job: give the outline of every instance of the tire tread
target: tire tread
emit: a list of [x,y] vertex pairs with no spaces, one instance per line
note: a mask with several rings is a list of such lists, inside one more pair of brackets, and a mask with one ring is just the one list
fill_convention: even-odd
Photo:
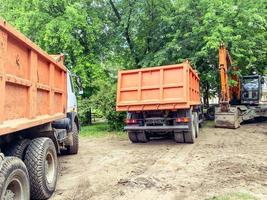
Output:
[[[19,158],[15,157],[6,157],[1,161],[0,176],[0,198],[2,198],[4,188],[6,184],[6,181],[10,175],[14,170],[19,169],[23,172],[26,177],[26,179],[28,186],[28,194],[29,192],[30,194],[29,184],[30,186],[29,179],[29,175],[26,167],[24,163]],[[27,195],[30,196],[29,194]]]
[[29,139],[22,139],[15,142],[15,143],[8,147],[5,151],[5,155],[8,156],[12,156],[22,159],[20,160],[24,160],[24,159],[26,152],[28,145],[29,147],[30,141]]
[[182,133],[174,133],[174,139],[176,143],[184,143],[185,141],[184,134]]
[[26,152],[25,159],[25,163],[28,169],[29,173],[31,189],[31,197],[34,199],[46,199],[50,197],[53,194],[54,190],[52,191],[48,191],[44,185],[43,181],[45,178],[44,176],[42,163],[45,155],[42,153],[45,151],[44,147],[46,142],[51,144],[52,142],[54,149],[55,153],[56,151],[54,144],[50,138],[42,137],[32,140]]
[[129,140],[133,143],[138,143],[137,135],[136,132],[128,132],[128,136]]
[[72,146],[68,146],[67,149],[67,153],[70,155],[76,154],[78,153],[79,145],[79,133],[78,128],[76,123],[74,123],[73,129],[74,129],[72,134],[73,136],[73,144]]

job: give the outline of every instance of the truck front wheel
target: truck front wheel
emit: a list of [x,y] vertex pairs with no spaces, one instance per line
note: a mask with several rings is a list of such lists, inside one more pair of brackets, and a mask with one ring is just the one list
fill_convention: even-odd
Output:
[[24,163],[19,158],[13,157],[6,157],[1,161],[0,178],[0,199],[26,199],[24,200],[30,199],[30,188],[29,177],[27,169]]
[[26,152],[25,159],[25,163],[29,172],[31,191],[31,197],[34,199],[48,199],[52,195],[55,190],[57,179],[58,171],[58,167],[57,154],[55,146],[53,142],[50,138],[41,137],[35,139],[31,141]]
[[67,146],[67,152],[70,156],[72,154],[76,154],[78,153],[79,145],[79,131],[76,123],[74,123],[73,126],[73,130],[72,134],[73,140],[73,145],[71,146]]

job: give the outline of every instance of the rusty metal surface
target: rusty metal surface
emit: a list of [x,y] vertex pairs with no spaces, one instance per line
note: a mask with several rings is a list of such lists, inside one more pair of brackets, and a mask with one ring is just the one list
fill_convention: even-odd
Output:
[[7,23],[0,19],[0,92],[1,96],[0,101],[0,135],[6,134],[45,123],[61,118],[65,116],[67,99],[66,90],[66,69],[62,62],[57,62],[45,52],[23,35],[17,31]]
[[229,107],[229,108],[228,112],[222,112],[220,108],[218,107],[216,107],[215,110],[215,127],[222,128],[230,128],[235,129],[240,127],[240,123],[242,122],[242,117],[241,117],[239,109],[236,107]]
[[141,69],[120,71],[118,75],[117,102],[117,111],[133,111],[156,110],[167,110],[186,109],[193,105],[199,105],[200,101],[199,78],[197,72],[193,69],[188,61],[180,64],[165,66],[145,68]]

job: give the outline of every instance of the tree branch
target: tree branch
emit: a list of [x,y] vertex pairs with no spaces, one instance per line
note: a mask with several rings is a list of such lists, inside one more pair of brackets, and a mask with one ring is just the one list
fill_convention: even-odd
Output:
[[115,14],[117,18],[119,23],[121,22],[121,16],[114,4],[112,0],[109,0],[111,6],[113,11]]
[[[132,7],[131,3],[129,1],[129,8],[130,6],[129,14],[127,19],[127,23],[124,29],[124,33],[123,33],[126,39],[127,44],[128,44],[131,54],[134,60],[137,67],[140,67],[140,63],[139,65],[140,60],[138,55],[135,51],[134,45],[132,40],[130,36],[130,32],[129,30],[130,26],[130,22],[133,8]],[[117,18],[119,24],[123,23],[122,22],[122,18],[118,10],[112,0],[109,0],[111,6],[113,11],[115,14]]]

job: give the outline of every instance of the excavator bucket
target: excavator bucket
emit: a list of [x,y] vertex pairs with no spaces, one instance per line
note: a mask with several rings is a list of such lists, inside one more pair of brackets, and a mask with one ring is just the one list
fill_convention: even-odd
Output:
[[215,110],[215,127],[224,128],[228,128],[235,129],[240,127],[241,119],[239,111],[240,110],[236,107],[229,107],[229,110],[226,112],[222,112],[220,107],[216,107]]

